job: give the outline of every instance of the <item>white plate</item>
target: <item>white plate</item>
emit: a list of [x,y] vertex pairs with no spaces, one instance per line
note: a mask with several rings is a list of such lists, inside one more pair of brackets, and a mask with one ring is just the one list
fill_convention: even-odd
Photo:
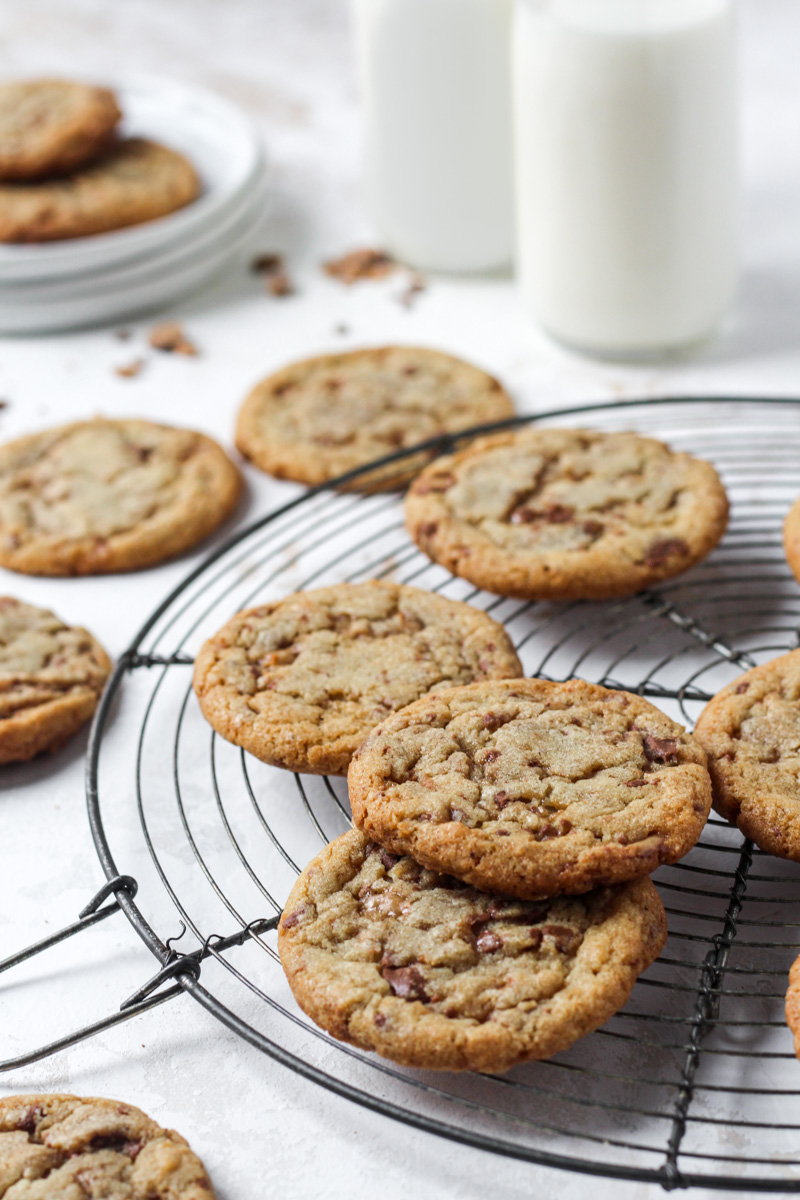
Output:
[[201,289],[237,259],[263,219],[263,212],[257,206],[221,241],[217,240],[202,256],[191,250],[165,274],[154,265],[150,272],[144,272],[136,285],[110,283],[104,291],[91,290],[87,293],[54,300],[43,297],[37,304],[2,306],[3,295],[0,288],[0,334],[30,334],[67,331],[89,326],[110,324],[165,307]]
[[172,214],[134,227],[84,238],[31,245],[0,245],[0,303],[3,283],[37,279],[44,280],[90,272],[135,259],[197,236],[200,231],[223,219],[263,171],[264,156],[259,135],[252,121],[233,104],[205,90],[149,77],[137,76],[115,85],[125,117],[123,125],[125,134],[149,136],[185,154],[195,164],[204,186],[200,199]]

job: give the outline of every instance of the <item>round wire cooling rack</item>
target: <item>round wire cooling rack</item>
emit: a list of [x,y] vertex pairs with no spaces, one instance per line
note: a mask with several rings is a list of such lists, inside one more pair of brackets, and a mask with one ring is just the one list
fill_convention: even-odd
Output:
[[[413,1127],[501,1155],[592,1174],[683,1187],[800,1192],[800,1070],[782,1014],[787,972],[800,947],[800,867],[764,855],[713,814],[697,848],[654,876],[668,913],[669,941],[659,960],[640,978],[626,1007],[598,1031],[550,1061],[526,1064],[501,1077],[411,1071],[337,1042],[310,1023],[293,1001],[277,957],[275,930],[282,905],[301,867],[350,823],[345,780],[289,774],[269,767],[215,736],[202,718],[191,690],[191,664],[200,644],[238,609],[308,587],[377,577],[411,584],[480,606],[506,625],[528,674],[561,680],[577,676],[651,697],[666,713],[690,725],[711,695],[750,666],[800,645],[800,589],[787,568],[781,546],[781,519],[800,491],[800,400],[692,399],[587,406],[504,423],[584,424],[604,430],[635,429],[715,462],[732,499],[732,525],[718,549],[692,572],[636,596],[610,603],[533,604],[482,593],[422,556],[405,532],[399,492],[315,489],[241,532],[200,566],[152,615],[117,666],[93,724],[86,769],[90,826],[107,882],[74,925],[0,964],[1,972],[121,908],[159,964],[157,974],[122,1005],[122,1019],[185,993],[262,1052],[330,1090]],[[119,1021],[117,1014],[1,1067],[21,1066]],[[464,442],[473,432],[428,444],[428,458]],[[409,453],[387,457],[383,470],[407,476]],[[186,935],[175,943],[176,910]],[[357,485],[362,471],[343,478]]]

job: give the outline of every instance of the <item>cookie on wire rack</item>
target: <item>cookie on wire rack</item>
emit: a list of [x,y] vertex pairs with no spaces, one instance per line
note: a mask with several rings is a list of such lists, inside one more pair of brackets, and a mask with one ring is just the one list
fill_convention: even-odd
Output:
[[695,736],[707,753],[712,782],[714,807],[724,818],[736,824],[742,833],[768,854],[800,861],[800,649],[752,668],[717,694],[706,706],[695,725]]
[[335,585],[290,596],[238,614],[202,647],[195,664],[194,687],[206,720],[225,738],[274,766],[310,773],[345,774],[354,751],[371,729],[387,715],[439,688],[480,679],[500,679],[522,675],[522,667],[504,628],[480,609],[413,587],[377,581]]
[[406,498],[406,522],[412,538],[430,558],[481,588],[504,595],[541,600],[606,599],[628,595],[683,572],[706,556],[723,536],[728,520],[728,501],[723,485],[711,464],[634,433],[605,433],[582,429],[528,428],[481,438],[462,451],[439,458],[416,478]]
[[656,959],[667,937],[664,908],[650,879],[533,904],[481,892],[421,867],[411,857],[394,857],[353,830],[336,839],[304,869],[291,892],[279,928],[278,947],[283,967],[298,1005],[320,1026],[335,1037],[411,1067],[502,1072],[521,1062],[550,1057],[599,1027],[626,1003],[637,977]]
[[78,82],[55,79],[18,80],[0,85],[0,180],[31,180],[61,174],[78,168],[108,149],[114,137],[117,125],[122,115],[113,92],[108,89]]
[[68,626],[52,613],[4,595],[0,600],[0,763],[25,761],[44,751],[53,751],[62,745],[92,716],[112,666],[105,652],[93,636],[84,629]]
[[787,561],[796,579],[800,580],[800,498],[798,498],[791,507],[785,519],[783,529],[783,542]]
[[136,419],[94,419],[48,429],[0,446],[0,566],[27,574],[60,576],[100,574],[138,570],[184,552],[214,531],[234,511],[243,487],[240,473],[218,444],[201,433]]
[[564,683],[519,679],[484,682],[438,691],[382,721],[355,753],[347,777],[354,821],[364,834],[395,854],[409,854],[429,869],[450,873],[476,887],[528,899],[585,892],[591,888],[635,879],[682,857],[698,841],[711,806],[711,785],[700,744],[643,698],[578,680]]
[[78,1200],[83,1197],[102,1197],[108,1200],[214,1200],[215,1192],[202,1162],[178,1133],[162,1128],[136,1107],[113,1100],[62,1094],[24,1094],[0,1098],[0,1197],[34,1200]]
[[[506,419],[514,414],[511,400],[497,380],[479,368],[442,352],[414,347],[387,346],[322,356],[294,363],[258,384],[244,403],[238,418],[236,444],[241,453],[269,474],[309,484],[319,484],[398,451],[437,436]],[[351,487],[397,486],[429,461],[429,456],[388,468],[378,476],[359,477]]]

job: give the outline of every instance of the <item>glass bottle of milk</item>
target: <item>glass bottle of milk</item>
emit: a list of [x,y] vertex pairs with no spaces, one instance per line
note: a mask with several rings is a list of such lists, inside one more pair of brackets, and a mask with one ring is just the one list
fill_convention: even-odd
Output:
[[494,268],[511,262],[514,239],[511,114],[510,49],[513,0],[352,0],[364,117],[364,193],[369,216],[390,251],[409,264],[423,269],[462,272]]
[[737,53],[733,0],[517,0],[514,20],[513,57],[519,281],[527,308],[553,336],[574,346],[599,355],[648,358],[688,348],[710,336],[733,301],[738,271],[738,211],[739,207]]

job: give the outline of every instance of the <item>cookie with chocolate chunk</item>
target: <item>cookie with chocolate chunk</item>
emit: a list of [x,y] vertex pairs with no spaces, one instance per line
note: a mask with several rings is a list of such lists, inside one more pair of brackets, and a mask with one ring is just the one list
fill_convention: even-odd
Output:
[[200,433],[136,419],[95,419],[52,428],[0,446],[0,566],[32,575],[84,575],[136,570],[184,552],[217,528],[233,512],[241,492],[241,475],[218,444]]
[[641,697],[576,680],[565,683],[522,679],[474,684],[440,691],[383,720],[356,752],[347,777],[354,822],[367,836],[395,854],[408,854],[430,869],[451,873],[476,887],[529,899],[577,893],[639,877],[682,857],[698,840],[711,806],[711,785],[702,748],[678,725]]
[[78,82],[53,79],[14,81],[0,86],[0,180],[29,180],[62,174],[84,165],[108,147],[114,136],[121,114],[113,92],[108,89]]
[[101,646],[85,629],[67,626],[51,612],[29,605],[10,597],[0,597],[0,764],[27,760],[42,752],[56,750],[92,716],[111,668],[111,663]]
[[337,1038],[411,1067],[501,1072],[527,1060],[549,1058],[604,1023],[626,1003],[637,977],[659,954],[667,937],[664,908],[649,878],[576,896],[531,903],[483,893],[420,866],[410,857],[394,857],[353,830],[335,840],[302,873],[289,896],[279,928],[278,946],[283,967],[298,1004],[316,1023]]
[[[269,474],[309,484],[320,484],[377,459],[445,433],[502,420],[514,414],[510,399],[497,380],[477,367],[446,354],[428,349],[390,346],[322,356],[292,364],[258,384],[241,408],[235,441],[240,452]],[[423,467],[428,457],[387,468],[383,477],[395,485]],[[376,486],[374,476],[357,479],[353,487]]]
[[712,465],[683,453],[675,453],[662,443],[630,433],[607,434],[588,430],[528,428],[482,438],[461,452],[442,457],[425,469],[411,486],[406,501],[406,521],[411,536],[430,558],[480,587],[508,596],[550,600],[603,599],[627,595],[683,572],[706,556],[722,537],[729,517],[727,495]]
[[800,649],[751,669],[717,694],[700,714],[694,734],[707,753],[713,788],[714,808],[768,854],[800,861]]
[[106,1200],[213,1200],[215,1193],[203,1164],[177,1132],[164,1129],[137,1108],[113,1100],[61,1094],[29,1094],[0,1098],[0,1197],[16,1200],[76,1200],[80,1197],[102,1197]]
[[143,138],[131,138],[119,141],[99,159],[64,176],[52,179],[0,183],[0,243],[30,243],[75,238],[116,230],[162,217],[187,205],[199,195],[201,186],[195,170],[185,157],[172,149]]
[[354,750],[381,719],[433,690],[481,679],[497,679],[522,675],[521,665],[504,628],[479,609],[409,586],[370,580],[366,583],[337,585],[305,592],[239,614],[203,646],[195,665],[194,685],[204,716],[219,734],[272,765],[302,772],[345,774]]

